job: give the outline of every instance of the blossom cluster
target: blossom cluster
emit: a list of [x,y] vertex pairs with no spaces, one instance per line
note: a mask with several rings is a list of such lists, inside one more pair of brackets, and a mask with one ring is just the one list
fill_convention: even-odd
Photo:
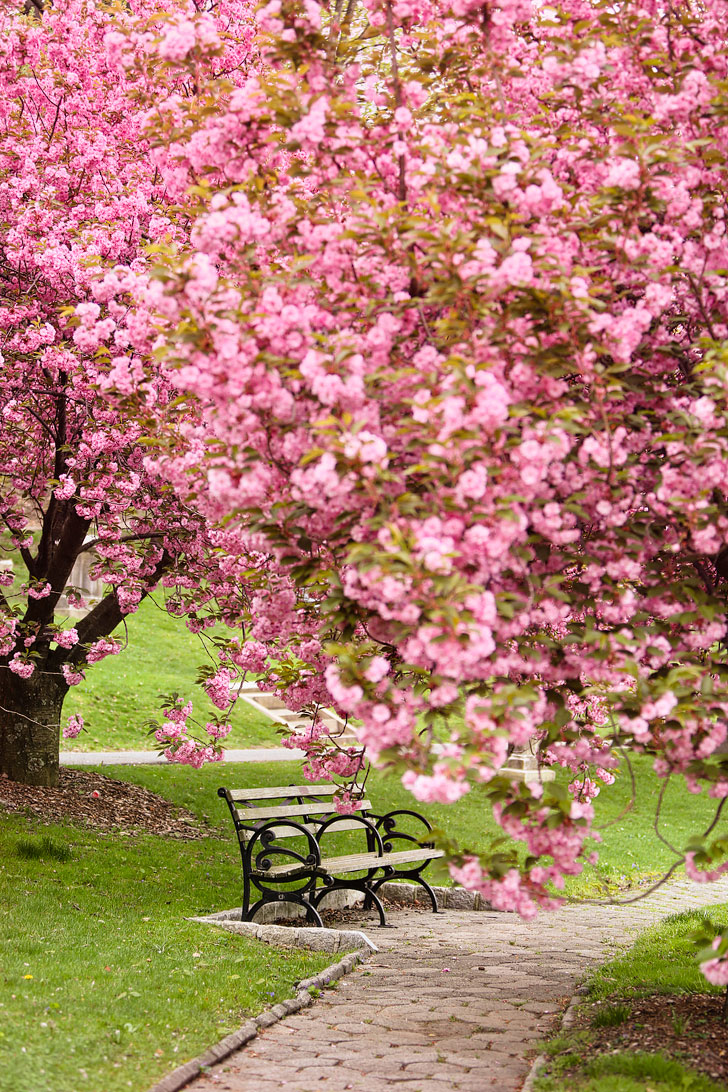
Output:
[[[126,642],[110,635],[165,576],[170,601],[202,628],[196,614],[213,595],[204,581],[213,550],[206,521],[161,478],[149,453],[162,437],[173,435],[178,450],[184,450],[184,431],[197,419],[194,407],[175,405],[177,390],[154,357],[155,318],[133,299],[148,283],[155,245],[185,246],[193,223],[153,154],[147,128],[151,105],[171,110],[205,74],[239,71],[251,48],[245,27],[253,24],[246,4],[225,3],[215,15],[190,13],[183,2],[163,13],[146,0],[119,8],[83,0],[60,0],[25,11],[22,4],[0,6],[0,241],[4,288],[0,304],[0,528],[0,557],[27,568],[27,581],[13,589],[13,574],[0,572],[0,702],[21,733],[50,719],[37,705],[42,689],[58,712],[68,687],[81,683],[87,667],[122,650]],[[0,741],[0,771],[22,779],[41,767],[46,780],[58,766],[58,721],[52,718],[34,761],[29,767]],[[91,577],[105,585],[104,599],[96,606],[87,604],[73,582],[73,567],[83,555],[92,559]],[[71,629],[67,624],[66,605],[84,614]],[[175,67],[183,58],[195,63],[194,75]],[[217,578],[221,590],[232,575],[229,569]],[[238,35],[222,39],[232,25]]]
[[[596,795],[614,780],[618,746],[655,753],[657,773],[722,799],[728,786],[722,754],[728,699],[724,641],[728,543],[728,236],[725,229],[726,77],[728,65],[722,0],[680,13],[680,31],[657,5],[563,3],[556,9],[498,0],[488,7],[446,0],[366,4],[368,29],[356,28],[356,47],[330,48],[323,11],[275,0],[258,15],[259,69],[239,85],[209,84],[187,111],[177,102],[155,121],[156,154],[168,179],[206,178],[191,235],[192,252],[172,257],[145,299],[165,325],[158,347],[180,392],[204,401],[199,462],[171,449],[159,460],[164,474],[211,519],[222,519],[247,559],[244,594],[232,590],[225,611],[245,617],[248,641],[231,652],[298,707],[329,704],[353,719],[369,755],[397,770],[418,799],[454,802],[476,784],[491,796],[497,823],[539,860],[524,873],[494,853],[460,855],[456,876],[497,903],[527,913],[553,902],[551,889],[588,859]],[[548,782],[520,786],[501,774],[513,745],[573,772],[571,794]],[[317,739],[312,774],[327,768]]]
[[[368,0],[352,25],[327,25],[334,16],[315,3],[272,0],[255,14],[229,0],[210,14],[179,6],[156,24],[152,12],[92,9],[79,0],[61,0],[36,24],[8,15],[3,74],[8,108],[0,157],[5,254],[36,288],[3,307],[3,516],[10,544],[30,559],[26,617],[2,611],[0,641],[15,686],[53,655],[69,685],[108,647],[108,634],[81,623],[73,647],[56,641],[52,615],[71,566],[48,572],[32,552],[26,500],[53,497],[54,519],[80,550],[89,530],[120,621],[160,578],[172,609],[201,634],[218,618],[236,630],[206,684],[215,705],[227,711],[236,672],[253,671],[296,710],[331,706],[354,721],[367,754],[398,772],[416,798],[454,803],[478,785],[506,836],[528,847],[528,865],[497,850],[454,854],[452,875],[502,907],[530,916],[588,859],[596,796],[613,781],[620,748],[654,754],[656,772],[722,802],[727,795],[725,597],[728,574],[728,279],[725,3],[713,0],[676,14],[652,3],[609,5],[567,0],[556,8],[506,0]],[[308,775],[356,779],[361,757],[330,742],[315,721],[291,742],[306,749]],[[157,740],[171,760],[196,764],[218,755],[219,724],[202,741],[189,737],[184,706],[171,703]],[[573,775],[570,793],[549,782],[516,783],[505,772],[512,747],[525,747]],[[67,442],[50,451],[29,394],[44,389],[53,408],[65,398]],[[66,57],[63,81],[50,71],[48,41]],[[142,422],[169,423],[152,453]]]
[[214,721],[208,722],[201,728],[207,739],[191,734],[193,726],[200,727],[192,716],[194,703],[187,701],[184,705],[178,695],[173,695],[163,710],[166,720],[160,725],[152,723],[152,732],[161,752],[169,762],[191,766],[198,769],[209,762],[221,761],[225,754],[219,745],[231,731],[231,724]]

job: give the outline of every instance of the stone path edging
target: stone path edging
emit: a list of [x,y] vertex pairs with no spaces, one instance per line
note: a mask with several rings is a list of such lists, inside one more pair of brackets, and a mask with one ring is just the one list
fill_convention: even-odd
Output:
[[[433,886],[440,910],[477,911],[492,911],[492,905],[477,892],[473,892],[458,886]],[[379,889],[381,895],[390,902],[405,908],[430,910],[430,900],[420,885],[401,882],[388,882]],[[257,925],[269,924],[271,920],[283,916],[293,920],[305,917],[305,909],[299,905],[281,900],[281,904],[272,902],[261,908],[257,916]],[[364,895],[356,890],[333,892],[333,900],[327,900],[326,909],[361,909]],[[191,919],[214,923],[229,921],[241,922],[241,907],[232,909]],[[324,943],[323,950],[339,950],[336,946],[329,947]],[[362,941],[355,940],[352,946],[359,947]],[[286,934],[280,933],[281,938],[292,931],[286,926]],[[237,930],[258,936],[248,930]],[[336,929],[335,934],[341,934],[342,930]],[[372,943],[366,936],[365,943]],[[249,926],[253,923],[244,923]]]
[[[367,959],[377,949],[372,945],[348,954],[316,975],[298,982],[296,996],[281,1002],[248,1021],[237,1031],[225,1037],[201,1055],[176,1068],[153,1087],[149,1092],[177,1092],[208,1067],[220,1062],[255,1038],[260,1030],[271,1027],[280,1020],[313,1004],[314,998],[309,991],[313,989],[321,989],[352,971],[357,964]],[[284,927],[267,926],[258,928],[277,928],[283,932],[304,932],[305,930],[290,930]],[[217,922],[218,926],[236,923]],[[194,918],[188,920],[205,921],[209,919]]]
[[546,1053],[541,1053],[535,1058],[522,1086],[521,1092],[532,1092],[535,1082],[539,1075],[541,1069],[548,1059]]
[[[270,1026],[253,1043],[192,1079],[188,1092],[513,1092],[522,1092],[541,1043],[559,1030],[567,1003],[571,1011],[583,999],[576,990],[588,970],[626,947],[640,930],[674,912],[728,900],[728,878],[707,886],[678,881],[631,905],[567,905],[530,923],[503,912],[482,913],[446,911],[437,915],[418,906],[391,913],[395,928],[376,936],[380,951],[311,1007]],[[355,923],[367,932],[373,923],[372,914],[363,914]]]
[[[440,909],[484,911],[492,910],[491,904],[478,892],[474,892],[458,886],[447,887],[436,886],[433,887]],[[401,882],[384,883],[378,892],[387,899],[403,906],[420,906],[427,910],[431,907],[427,894],[420,885]]]
[[[561,1018],[561,1030],[567,1030],[576,1023],[576,1010],[583,1002],[584,998],[588,991],[585,986],[580,986],[571,998],[568,1005]],[[535,1057],[520,1092],[531,1092],[539,1075],[541,1070],[548,1060],[548,1055],[542,1052]]]

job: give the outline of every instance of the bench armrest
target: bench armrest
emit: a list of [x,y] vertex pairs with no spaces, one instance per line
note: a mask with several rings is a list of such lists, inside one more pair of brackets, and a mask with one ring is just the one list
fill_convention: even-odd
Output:
[[432,828],[428,820],[420,814],[408,809],[397,809],[380,816],[370,813],[371,817],[376,820],[376,827],[384,833],[385,847],[391,849],[391,840],[405,840],[425,846],[433,845],[422,841],[424,834],[418,837],[397,826],[398,817],[408,817],[416,820],[423,825],[427,833],[431,832]]
[[[274,856],[287,858],[301,863],[302,869],[315,869],[320,865],[321,855],[316,838],[306,826],[288,818],[270,819],[264,824],[255,828],[253,834],[246,844],[244,858],[250,871],[264,872],[272,867]],[[281,828],[291,828],[307,839],[308,854],[304,855],[278,839],[278,833]]]
[[360,815],[352,814],[340,814],[331,817],[320,825],[316,833],[316,837],[320,849],[322,835],[330,828],[335,826],[335,824],[343,822],[351,823],[353,821],[359,824],[367,830],[368,836],[371,835],[376,845],[376,851],[381,857],[385,852],[381,836],[377,827],[370,819]]

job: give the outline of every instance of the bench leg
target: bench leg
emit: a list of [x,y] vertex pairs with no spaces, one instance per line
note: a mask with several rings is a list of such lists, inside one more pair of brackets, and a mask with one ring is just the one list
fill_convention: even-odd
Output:
[[[400,873],[396,878],[399,878],[411,880],[420,885],[427,893],[432,905],[433,913],[440,913],[436,896],[434,891],[427,881],[422,878],[418,873]],[[384,883],[390,882],[396,877],[386,876],[379,879],[375,886],[377,890]]]
[[432,904],[433,913],[437,914],[439,910],[436,896],[434,891],[427,881],[418,876],[415,881],[422,886],[428,894]]
[[311,901],[317,908],[325,896],[329,893],[336,890],[355,890],[363,892],[365,897],[362,909],[369,909],[373,901],[380,918],[379,927],[394,928],[387,923],[384,908],[376,893],[369,884],[360,883],[334,882],[318,890]]
[[264,897],[259,900],[249,909],[242,919],[244,921],[252,922],[260,909],[267,905],[275,905],[281,902],[287,902],[302,906],[306,912],[306,919],[311,920],[319,927],[323,927],[323,922],[314,904],[308,900],[301,896],[297,896],[293,893],[286,893],[286,899]]
[[318,927],[323,928],[323,921],[316,907],[312,903],[307,900],[302,899],[300,903],[306,907],[306,915],[307,921],[310,917]]
[[378,911],[380,918],[379,927],[394,928],[387,923],[383,906],[377,894],[370,888],[368,893],[369,897],[374,903]]
[[241,922],[248,920],[247,916],[249,912],[250,902],[250,882],[248,876],[244,874],[243,896],[241,910]]

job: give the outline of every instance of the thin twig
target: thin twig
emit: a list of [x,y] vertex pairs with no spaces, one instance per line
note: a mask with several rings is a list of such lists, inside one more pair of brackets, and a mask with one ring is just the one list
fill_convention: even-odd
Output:
[[613,825],[618,822],[633,809],[636,802],[636,780],[633,766],[626,751],[622,748],[618,748],[619,753],[625,762],[631,779],[631,792],[630,799],[620,813],[614,818],[598,825],[593,828],[596,830],[603,830]]
[[666,791],[672,774],[668,774],[661,787],[656,808],[653,828],[658,839],[679,857],[682,857],[681,852],[677,849],[660,833],[659,824],[664,797]]
[[717,824],[721,816],[721,814],[726,803],[727,797],[723,797],[718,806],[712,822],[704,832],[703,837],[707,837],[713,830]]
[[[131,534],[114,538],[114,544],[136,541],[143,541],[164,538],[166,533],[160,532],[146,532],[148,533]],[[86,543],[78,550],[78,554],[92,550],[100,544],[106,544],[108,540],[101,538],[97,538]]]
[[684,856],[681,859],[675,862],[669,869],[662,878],[645,890],[632,898],[620,900],[616,898],[598,899],[572,899],[566,900],[572,902],[579,902],[580,904],[599,905],[613,905],[617,906],[628,905],[640,901],[648,896],[665,884],[677,868],[684,863]]
[[3,706],[0,706],[0,711],[25,720],[42,728],[52,728],[57,727],[59,722],[49,723],[42,722],[34,718],[28,716],[14,709],[9,709]]

